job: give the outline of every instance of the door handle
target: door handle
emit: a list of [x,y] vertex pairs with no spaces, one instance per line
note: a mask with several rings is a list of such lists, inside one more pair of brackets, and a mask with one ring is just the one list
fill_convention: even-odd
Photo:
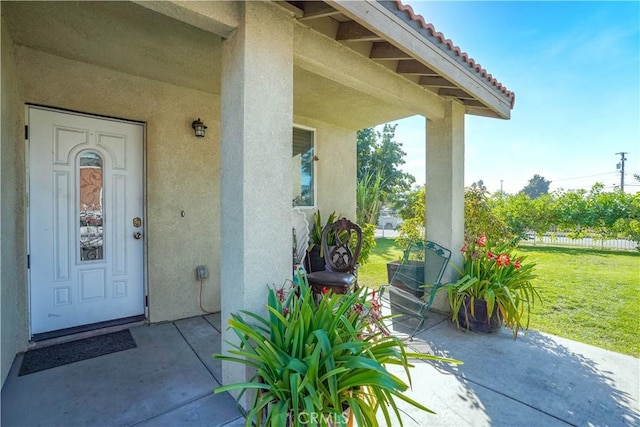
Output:
[[139,232],[137,232],[133,234],[133,237],[136,239],[140,239],[142,236],[143,235]]

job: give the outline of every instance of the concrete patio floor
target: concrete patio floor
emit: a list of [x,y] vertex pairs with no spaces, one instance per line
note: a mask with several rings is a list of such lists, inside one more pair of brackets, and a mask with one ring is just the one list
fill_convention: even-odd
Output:
[[[534,331],[514,342],[508,330],[489,335],[458,331],[450,321],[434,313],[430,317],[427,329],[408,344],[415,349],[462,360],[464,365],[452,366],[418,362],[412,370],[413,388],[408,394],[435,411],[435,415],[419,412],[400,402],[406,426],[636,426],[640,425],[640,363],[638,359]],[[137,344],[136,348],[18,377],[22,356],[17,357],[2,390],[1,426],[242,426],[245,422],[229,394],[212,395],[221,377],[221,364],[211,359],[212,354],[220,351],[220,318],[216,314],[171,322],[129,328]],[[405,326],[396,322],[395,326],[400,334]]]

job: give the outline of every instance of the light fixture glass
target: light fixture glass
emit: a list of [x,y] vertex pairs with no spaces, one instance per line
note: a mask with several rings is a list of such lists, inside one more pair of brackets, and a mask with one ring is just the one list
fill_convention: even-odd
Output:
[[201,121],[199,117],[197,120],[192,122],[192,128],[194,129],[196,138],[197,137],[204,137],[205,135],[205,131],[207,128],[202,121]]

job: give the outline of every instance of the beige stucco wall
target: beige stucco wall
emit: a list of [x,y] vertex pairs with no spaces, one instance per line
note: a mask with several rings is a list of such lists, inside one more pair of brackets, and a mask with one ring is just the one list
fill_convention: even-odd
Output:
[[[350,219],[355,220],[356,210],[357,151],[356,138],[356,131],[344,128],[302,116],[294,116],[295,124],[313,128],[316,132],[316,154],[319,160],[315,162],[317,184],[316,189],[316,207],[320,210],[323,220],[332,212],[340,213]],[[309,215],[315,210],[303,209],[307,216],[307,220],[311,223],[312,219]]]
[[1,30],[1,132],[0,157],[1,185],[0,198],[1,202],[0,223],[0,288],[1,296],[0,321],[1,335],[0,348],[1,382],[4,382],[16,353],[25,350],[27,345],[26,307],[27,302],[25,281],[26,261],[24,207],[24,168],[20,166],[24,164],[24,110],[19,100],[16,67],[12,42],[5,25],[4,17],[1,17]]
[[[154,322],[191,316],[201,313],[199,306],[199,283],[195,279],[195,266],[206,265],[212,274],[205,281],[204,307],[217,312],[220,308],[219,260],[220,247],[219,160],[219,99],[217,95],[129,75],[96,66],[69,60],[20,46],[16,51],[16,55],[23,101],[74,110],[146,122],[146,235],[148,268],[147,273],[150,321]],[[209,127],[205,138],[195,138],[190,123],[198,117]]]

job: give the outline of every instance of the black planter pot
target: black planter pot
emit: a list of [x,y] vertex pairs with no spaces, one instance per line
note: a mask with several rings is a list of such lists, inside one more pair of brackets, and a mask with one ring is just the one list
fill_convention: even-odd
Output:
[[499,331],[502,325],[502,319],[498,307],[494,305],[494,311],[490,319],[488,317],[486,300],[481,299],[474,299],[474,312],[475,316],[472,316],[470,306],[470,302],[469,298],[465,298],[462,306],[457,315],[459,326],[477,332],[491,333]]
[[324,258],[320,256],[320,246],[316,244],[311,250],[307,252],[305,269],[306,268],[307,272],[312,272],[321,271],[325,269],[325,265]]
[[423,296],[424,291],[420,290],[416,290],[411,287],[406,286],[405,282],[409,282],[411,284],[420,284],[424,282],[425,263],[421,261],[415,261],[411,260],[402,266],[402,274],[397,276],[396,273],[401,264],[401,261],[395,261],[387,263],[387,269],[388,283],[410,293],[419,298]]

